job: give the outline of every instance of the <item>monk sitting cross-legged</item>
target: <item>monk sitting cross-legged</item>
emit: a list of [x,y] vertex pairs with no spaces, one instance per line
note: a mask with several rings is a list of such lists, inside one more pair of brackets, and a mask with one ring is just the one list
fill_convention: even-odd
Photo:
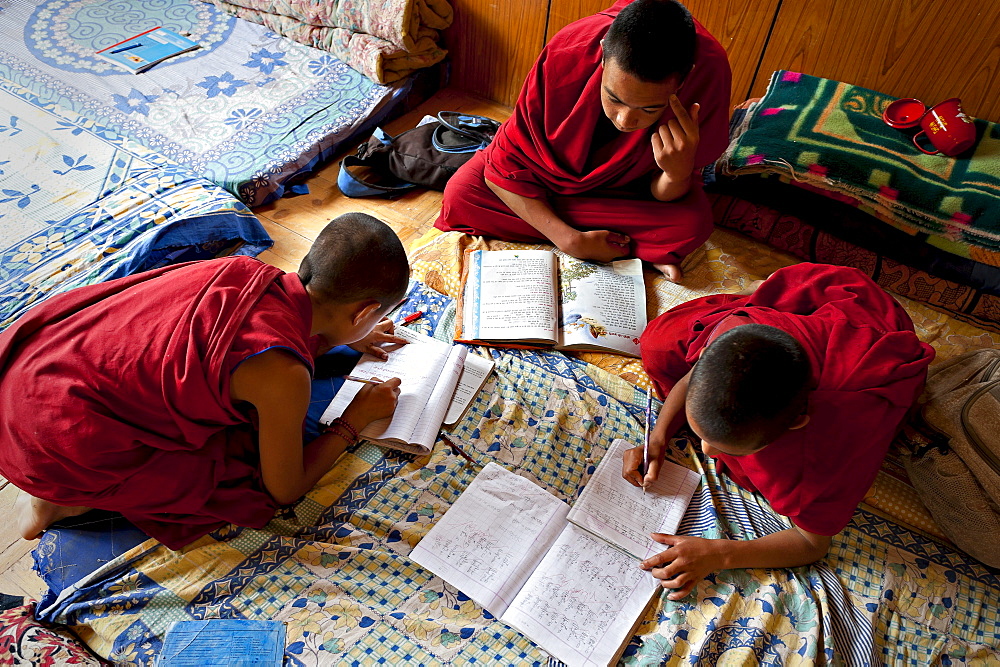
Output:
[[244,256],[177,265],[74,290],[52,297],[29,311],[0,335],[0,473],[24,492],[19,500],[20,528],[24,538],[35,538],[57,520],[95,508],[117,512],[173,550],[227,523],[259,528],[271,519],[278,505],[294,502],[316,484],[368,423],[393,413],[399,390],[398,378],[364,387],[337,422],[304,446],[303,426],[309,404],[314,357],[320,352],[342,343],[383,357],[383,343],[403,343],[383,316],[401,300],[408,285],[409,267],[401,242],[387,225],[365,214],[343,214],[320,233],[296,274],[285,272]]
[[681,304],[652,321],[641,338],[642,361],[659,394],[666,399],[650,439],[649,470],[641,475],[642,447],[628,449],[622,475],[638,487],[657,478],[667,442],[686,420],[705,453],[742,488],[761,493],[775,511],[788,517],[794,527],[755,539],[740,541],[654,534],[653,539],[671,548],[642,562],[671,592],[669,599],[682,599],[710,572],[732,568],[794,567],[811,563],[826,555],[832,537],[845,527],[873,481],[896,432],[922,388],[933,349],[918,340],[906,311],[864,274],[853,268],[801,263],[777,271],[748,295],[712,295]]
[[711,210],[697,171],[718,158],[726,147],[731,73],[723,47],[674,0],[622,0],[609,9],[571,24],[551,38],[529,74],[512,113],[491,144],[459,169],[446,186],[437,228],[518,241],[548,241],[574,257],[601,262],[632,255],[655,265],[669,280],[680,280],[679,260],[705,242],[712,229]]

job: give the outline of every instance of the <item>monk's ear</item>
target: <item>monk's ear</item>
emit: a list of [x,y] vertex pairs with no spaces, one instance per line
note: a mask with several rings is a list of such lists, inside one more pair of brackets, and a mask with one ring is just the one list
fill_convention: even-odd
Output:
[[789,426],[788,430],[798,430],[804,427],[808,424],[810,420],[810,416],[805,413],[799,415],[793,423]]
[[373,299],[365,299],[354,304],[352,318],[352,324],[358,327],[361,323],[370,318],[381,310],[382,306],[379,302]]

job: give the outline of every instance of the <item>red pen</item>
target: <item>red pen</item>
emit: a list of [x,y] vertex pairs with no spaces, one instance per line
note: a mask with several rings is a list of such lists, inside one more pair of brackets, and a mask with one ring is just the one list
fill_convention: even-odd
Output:
[[413,313],[404,317],[402,321],[403,324],[408,324],[413,322],[417,320],[424,315],[424,311],[417,311]]

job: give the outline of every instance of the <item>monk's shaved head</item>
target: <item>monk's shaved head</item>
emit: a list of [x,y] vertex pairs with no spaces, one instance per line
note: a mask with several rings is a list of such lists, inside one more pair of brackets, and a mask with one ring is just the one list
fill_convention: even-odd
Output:
[[613,61],[626,72],[646,82],[661,82],[675,75],[681,81],[694,65],[696,46],[696,31],[693,19],[685,7],[674,0],[636,0],[621,10],[611,25],[603,41],[604,59]]
[[405,251],[398,237],[388,225],[365,213],[353,212],[338,216],[322,230],[300,265],[297,273],[305,286],[325,300],[338,303],[345,303],[368,299],[374,299],[384,306],[395,305],[403,298],[408,284],[409,266]]
[[807,409],[811,372],[811,364],[801,344],[787,333],[775,327],[758,324],[745,324],[725,332],[707,346],[692,370],[688,388],[687,409],[689,417],[696,423],[702,439],[747,450],[757,449],[775,439],[794,424]]

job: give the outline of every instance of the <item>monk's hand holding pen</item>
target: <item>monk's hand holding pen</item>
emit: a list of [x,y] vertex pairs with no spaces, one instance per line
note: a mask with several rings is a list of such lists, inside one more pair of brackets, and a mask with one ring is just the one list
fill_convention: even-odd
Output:
[[[349,347],[359,352],[370,354],[382,360],[388,359],[389,352],[397,346],[405,345],[407,340],[394,335],[394,323],[389,318],[383,318],[365,338],[349,345]],[[387,344],[391,349],[386,349]]]
[[643,446],[630,448],[623,453],[623,478],[634,486],[644,488],[657,479],[664,456],[666,443],[663,434],[658,434],[655,428],[650,436],[648,451],[648,470],[643,470]]
[[383,382],[369,382],[364,385],[345,410],[343,416],[357,431],[363,430],[367,425],[376,420],[391,416],[395,410],[400,390],[400,378],[392,378]]

